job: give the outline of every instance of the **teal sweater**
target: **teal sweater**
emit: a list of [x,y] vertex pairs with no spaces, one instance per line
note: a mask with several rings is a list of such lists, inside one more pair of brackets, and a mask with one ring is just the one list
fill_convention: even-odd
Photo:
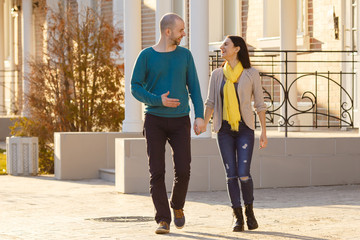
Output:
[[[178,46],[173,52],[157,52],[151,47],[142,50],[139,55],[136,62],[131,80],[131,91],[134,97],[141,102],[145,103],[146,107],[145,112],[154,115],[162,117],[180,117],[188,115],[190,110],[189,103],[189,94],[193,104],[196,118],[203,118],[203,101],[201,95],[200,87],[194,62],[191,52],[185,48]],[[168,91],[170,92],[167,98],[175,98],[180,100],[180,105],[175,108],[166,107],[162,104],[161,95]]]

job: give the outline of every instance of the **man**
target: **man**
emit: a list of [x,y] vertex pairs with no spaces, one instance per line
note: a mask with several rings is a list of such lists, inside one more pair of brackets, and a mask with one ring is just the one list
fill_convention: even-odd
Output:
[[185,24],[181,17],[173,13],[164,15],[160,21],[161,36],[157,44],[141,51],[137,59],[131,81],[131,90],[134,97],[146,105],[144,127],[144,134],[146,138],[150,172],[150,192],[155,208],[155,220],[159,225],[155,232],[159,234],[168,233],[170,229],[171,216],[165,184],[165,145],[168,140],[173,152],[174,174],[175,174],[170,202],[171,207],[174,213],[174,223],[177,228],[183,228],[186,220],[183,211],[190,175],[190,166],[191,158],[190,145],[191,137],[190,132],[191,126],[189,116],[189,94],[194,105],[195,115],[194,130],[196,134],[200,134],[204,124],[203,115],[203,103],[198,79],[192,55],[188,49],[178,46],[185,35]]

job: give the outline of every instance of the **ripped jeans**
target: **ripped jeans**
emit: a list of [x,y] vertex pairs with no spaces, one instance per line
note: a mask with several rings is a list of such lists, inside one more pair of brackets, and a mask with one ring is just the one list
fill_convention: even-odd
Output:
[[253,183],[250,172],[251,161],[253,152],[254,142],[254,131],[248,127],[242,122],[239,123],[239,132],[233,131],[227,121],[223,121],[220,129],[217,135],[217,140],[226,173],[228,194],[233,208],[241,207],[241,198],[240,194],[239,179],[241,184],[241,190],[244,204],[252,204],[254,199],[253,194]]

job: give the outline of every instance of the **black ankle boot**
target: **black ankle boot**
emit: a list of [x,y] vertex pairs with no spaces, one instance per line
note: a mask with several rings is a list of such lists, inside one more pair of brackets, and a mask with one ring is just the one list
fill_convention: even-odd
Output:
[[233,227],[233,232],[239,232],[244,231],[244,221],[243,217],[242,208],[240,207],[238,208],[233,208],[233,212],[235,217],[236,217],[236,221]]
[[247,220],[246,218],[247,225],[249,230],[253,230],[257,228],[258,228],[258,224],[254,215],[253,208],[253,204],[247,204],[249,205],[245,205],[245,213]]

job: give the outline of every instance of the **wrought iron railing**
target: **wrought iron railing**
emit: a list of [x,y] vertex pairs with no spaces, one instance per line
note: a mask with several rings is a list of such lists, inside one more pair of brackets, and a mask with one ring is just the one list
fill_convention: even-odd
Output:
[[[354,58],[356,52],[350,51],[282,51],[278,50],[270,51],[264,51],[254,50],[250,52],[252,66],[259,70],[264,92],[264,98],[268,108],[266,114],[266,123],[267,127],[280,127],[284,129],[286,137],[288,132],[300,128],[316,129],[319,128],[354,128],[354,95],[356,74],[354,68],[356,62]],[[211,71],[220,66],[224,60],[220,58],[220,51],[214,51],[210,56],[209,66]],[[289,60],[289,54],[296,54],[297,60]],[[259,128],[259,121],[255,117],[255,125]],[[284,54],[282,59],[280,54]]]

